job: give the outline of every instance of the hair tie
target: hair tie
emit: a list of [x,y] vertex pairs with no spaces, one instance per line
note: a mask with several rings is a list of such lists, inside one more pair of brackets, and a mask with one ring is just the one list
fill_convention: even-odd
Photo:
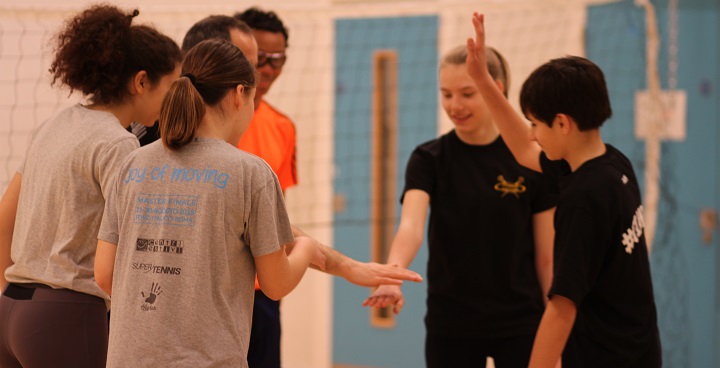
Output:
[[195,76],[191,73],[187,73],[183,75],[183,76],[188,78],[195,87],[196,84],[196,80]]

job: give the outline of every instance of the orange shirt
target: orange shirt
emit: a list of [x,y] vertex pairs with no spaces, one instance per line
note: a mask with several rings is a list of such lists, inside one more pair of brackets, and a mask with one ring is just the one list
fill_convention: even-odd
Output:
[[[253,154],[265,160],[277,176],[282,190],[292,187],[298,183],[296,165],[296,134],[293,122],[286,116],[278,111],[262,99],[246,131],[241,137],[237,147],[245,151]],[[255,283],[255,290],[261,290],[256,276]]]
[[286,116],[262,100],[259,106],[255,111],[252,119],[246,131],[242,136],[237,146],[244,151],[257,155],[268,163],[277,176],[282,190],[292,187],[298,183],[296,164],[296,135],[294,123]]

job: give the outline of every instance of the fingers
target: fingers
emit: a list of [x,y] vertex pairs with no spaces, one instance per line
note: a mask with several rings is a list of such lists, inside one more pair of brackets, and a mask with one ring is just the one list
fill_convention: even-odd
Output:
[[390,277],[378,276],[376,280],[377,285],[378,284],[385,285],[402,285],[403,281],[397,278]]
[[[384,272],[378,276],[389,279],[406,280],[416,282],[420,282],[424,279],[419,274],[413,271],[407,269],[399,268],[396,266],[384,266]],[[398,284],[396,282],[392,284]]]
[[393,311],[395,314],[399,314],[404,306],[404,298],[400,298],[402,299],[398,300],[393,309]]
[[377,296],[372,296],[366,299],[361,305],[378,308],[383,308],[395,302],[395,298],[387,295],[381,295]]

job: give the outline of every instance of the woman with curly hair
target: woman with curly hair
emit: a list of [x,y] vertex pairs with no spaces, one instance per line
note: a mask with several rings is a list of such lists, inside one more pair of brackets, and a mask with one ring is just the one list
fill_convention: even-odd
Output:
[[158,118],[162,100],[173,81],[179,77],[180,49],[173,40],[150,27],[132,24],[139,11],[126,13],[113,6],[95,5],[72,17],[55,38],[55,55],[50,70],[53,81],[85,96],[88,102],[69,107],[57,113],[38,128],[28,146],[25,157],[11,181],[0,204],[0,285],[4,290],[0,303],[0,367],[105,367],[108,338],[107,308],[110,297],[95,283],[93,270],[98,231],[109,188],[126,156],[139,146],[137,138],[126,130],[132,121],[150,125]]

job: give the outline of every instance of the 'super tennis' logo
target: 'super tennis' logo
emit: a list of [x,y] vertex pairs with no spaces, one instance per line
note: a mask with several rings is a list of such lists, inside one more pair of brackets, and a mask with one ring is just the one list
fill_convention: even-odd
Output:
[[151,252],[158,252],[169,253],[182,254],[183,252],[184,241],[180,240],[164,239],[155,239],[137,238],[136,245],[136,251]]

